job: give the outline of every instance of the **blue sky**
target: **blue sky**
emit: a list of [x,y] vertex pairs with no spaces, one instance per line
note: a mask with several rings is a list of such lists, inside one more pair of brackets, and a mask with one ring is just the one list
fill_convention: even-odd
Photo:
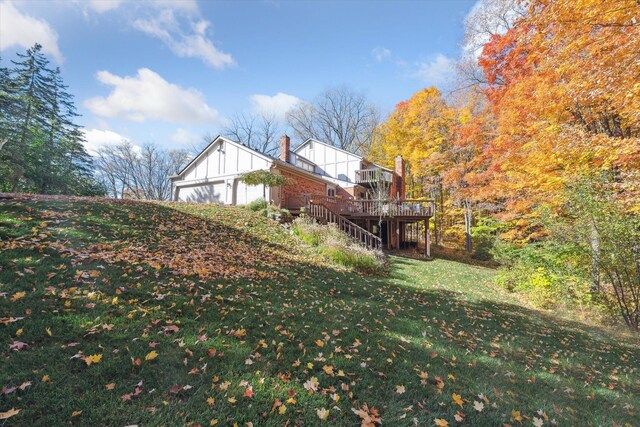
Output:
[[310,101],[327,87],[343,85],[362,92],[386,114],[398,103],[424,87],[432,85],[445,88],[454,71],[454,62],[460,54],[464,20],[476,0],[370,1],[335,2],[325,1],[214,1],[178,0],[124,1],[119,0],[55,1],[0,1],[0,46],[3,66],[10,66],[9,61],[36,41],[42,44],[53,65],[59,65],[82,117],[78,120],[85,128],[89,149],[127,139],[137,144],[153,142],[169,148],[188,148],[207,134],[216,135],[234,113],[249,113],[262,110],[271,111],[280,116],[295,102]]

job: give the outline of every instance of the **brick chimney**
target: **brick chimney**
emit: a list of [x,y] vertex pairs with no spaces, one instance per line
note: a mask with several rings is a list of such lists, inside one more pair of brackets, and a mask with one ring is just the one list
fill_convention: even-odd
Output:
[[395,179],[399,181],[396,186],[396,197],[403,199],[405,198],[405,166],[404,159],[400,156],[395,157]]
[[281,137],[280,142],[280,153],[279,158],[283,161],[289,163],[290,161],[290,137],[285,134]]

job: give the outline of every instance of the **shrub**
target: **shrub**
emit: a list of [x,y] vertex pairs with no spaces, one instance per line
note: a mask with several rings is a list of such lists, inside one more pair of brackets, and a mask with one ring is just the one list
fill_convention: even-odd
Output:
[[266,210],[268,205],[265,199],[261,198],[253,201],[246,205],[246,208],[252,211],[257,212],[261,211]]
[[315,247],[327,258],[336,264],[349,268],[363,272],[370,273],[382,272],[386,269],[386,265],[384,255],[381,251],[374,251],[364,248],[338,229],[336,225],[320,225],[310,218],[305,216],[302,216],[293,221],[293,231],[302,241]]
[[521,294],[533,305],[540,308],[549,309],[561,307],[567,307],[589,312],[599,316],[612,316],[613,300],[605,293],[595,295],[590,292],[589,272],[583,255],[572,244],[549,241],[531,244],[520,247],[514,244],[497,240],[492,249],[492,256],[502,265],[496,276],[496,283],[507,290]]
[[500,222],[493,218],[489,217],[481,217],[475,227],[472,227],[473,257],[474,258],[479,260],[488,261],[493,259],[492,252],[495,244],[498,239],[498,234],[504,226]]

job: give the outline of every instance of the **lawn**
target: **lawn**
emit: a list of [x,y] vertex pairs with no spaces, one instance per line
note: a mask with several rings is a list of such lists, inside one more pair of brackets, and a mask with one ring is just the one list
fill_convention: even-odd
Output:
[[20,197],[0,202],[0,415],[0,425],[257,425],[390,425],[394,426],[469,425],[640,425],[640,351],[638,344],[599,330],[526,308],[511,296],[491,286],[493,270],[443,260],[425,261],[391,257],[389,276],[366,277],[329,264],[282,227],[245,209],[200,205]]

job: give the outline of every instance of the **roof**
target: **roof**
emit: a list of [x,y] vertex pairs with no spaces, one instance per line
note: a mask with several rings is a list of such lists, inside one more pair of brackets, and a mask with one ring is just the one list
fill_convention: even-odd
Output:
[[274,159],[274,165],[284,167],[289,169],[293,169],[297,173],[299,173],[308,177],[327,184],[334,184],[330,180],[326,179],[329,178],[319,174],[308,171],[293,164],[283,161],[279,159]]

